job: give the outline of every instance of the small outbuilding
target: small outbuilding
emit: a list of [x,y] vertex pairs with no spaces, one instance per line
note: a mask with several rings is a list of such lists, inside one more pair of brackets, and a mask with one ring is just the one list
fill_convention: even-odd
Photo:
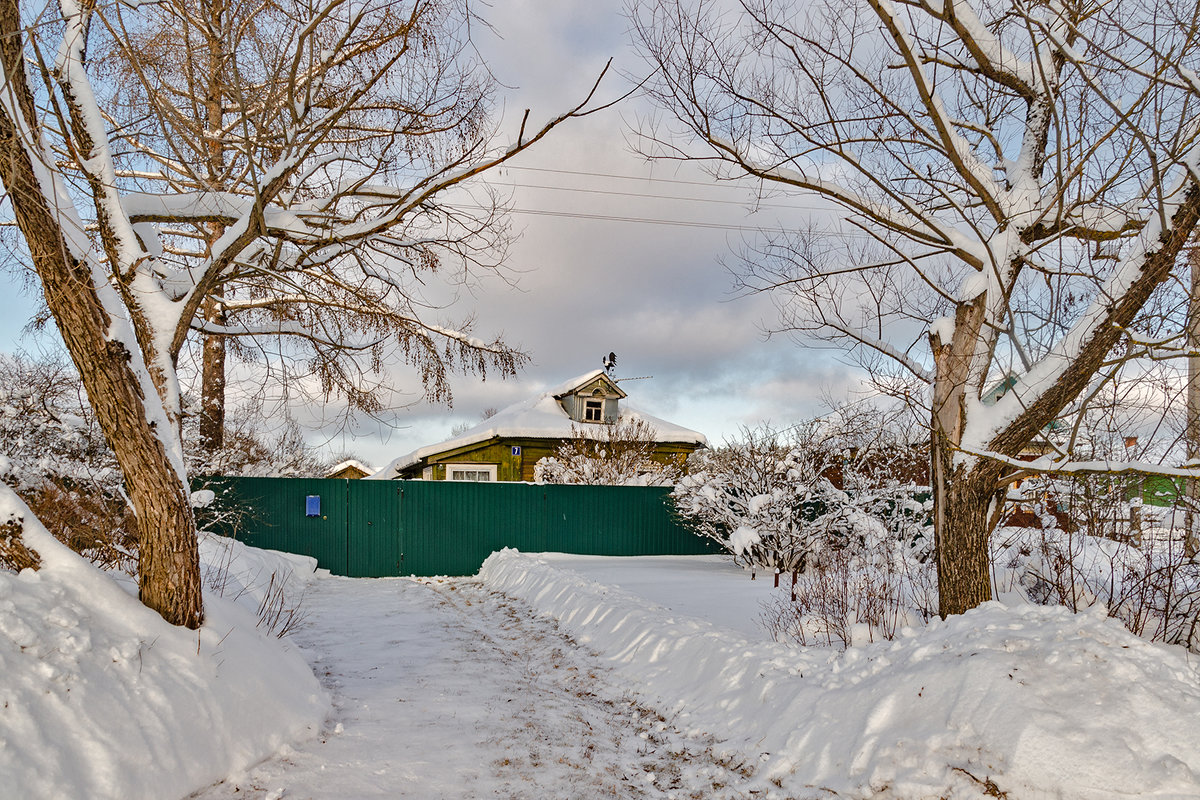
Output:
[[413,479],[467,481],[533,481],[535,464],[542,458],[553,455],[560,445],[573,437],[595,435],[591,438],[603,439],[604,426],[642,421],[653,431],[655,446],[652,458],[663,463],[682,463],[693,451],[706,445],[706,437],[700,433],[636,410],[625,403],[627,394],[605,370],[595,370],[533,397],[505,408],[478,425],[445,441],[423,447],[398,458],[370,477],[377,479]]
[[370,476],[375,472],[374,468],[359,461],[354,459],[350,459],[342,462],[333,467],[326,473],[325,477],[331,479],[359,479]]

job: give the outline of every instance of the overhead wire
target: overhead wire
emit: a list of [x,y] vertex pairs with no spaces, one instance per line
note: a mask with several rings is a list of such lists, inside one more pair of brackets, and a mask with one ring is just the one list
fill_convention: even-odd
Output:
[[588,194],[593,194],[676,201],[708,203],[733,206],[790,210],[826,210],[829,206],[749,202],[745,200],[730,200],[672,195],[653,194],[600,189],[520,183],[499,183],[493,182],[492,185],[513,188],[560,191]]
[[[749,233],[755,234],[779,227],[770,225],[758,226],[641,217],[552,210],[511,207],[506,210],[510,213],[537,216],[544,216],[586,220],[593,220],[652,225],[668,227],[687,227]],[[838,238],[847,241],[868,238],[864,232],[830,230],[822,233],[823,236]],[[456,204],[461,208],[468,208],[487,211],[485,206],[470,204]]]
[[[786,211],[830,211],[832,207],[813,204],[760,203],[747,198],[741,200],[705,197],[696,197],[587,187],[521,183],[515,182],[491,182],[493,186],[508,188],[568,192],[578,194],[625,197],[641,199],[712,204],[757,209],[772,209]],[[603,213],[518,207],[511,207],[507,211],[516,214],[675,227],[684,227],[760,234],[764,229],[777,228],[778,224],[760,226]],[[502,176],[510,170],[518,171],[658,184],[669,184],[717,189],[732,189],[744,192],[753,190],[751,186],[686,180],[579,170],[506,165],[497,171]],[[863,234],[857,232],[829,231],[825,235],[843,239],[862,238]]]
[[718,183],[646,176],[621,175],[612,173],[511,165],[506,164],[499,171],[513,170],[593,177],[597,177],[624,180],[694,186],[709,188],[734,188],[743,189],[750,188],[745,184],[736,184],[731,180]]

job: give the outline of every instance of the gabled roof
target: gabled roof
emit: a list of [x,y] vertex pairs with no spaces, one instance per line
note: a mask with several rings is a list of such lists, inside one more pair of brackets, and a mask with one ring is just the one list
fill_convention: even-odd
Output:
[[375,468],[363,462],[356,459],[348,459],[332,467],[326,471],[326,476],[336,474],[348,468],[352,467],[366,475],[370,475],[375,472]]
[[600,369],[571,380],[550,391],[555,399],[560,399],[590,384],[598,379],[607,385],[611,392],[623,399],[628,396],[604,370]]
[[[561,439],[573,437],[573,429],[600,437],[605,428],[597,423],[578,423],[572,420],[557,400],[602,375],[608,380],[604,370],[596,370],[566,382],[534,397],[511,405],[459,435],[439,443],[422,447],[394,460],[369,478],[388,479],[396,477],[401,471],[437,454],[497,438],[540,438]],[[657,442],[707,444],[707,438],[700,433],[638,411],[622,402],[618,422],[642,420],[654,429]]]

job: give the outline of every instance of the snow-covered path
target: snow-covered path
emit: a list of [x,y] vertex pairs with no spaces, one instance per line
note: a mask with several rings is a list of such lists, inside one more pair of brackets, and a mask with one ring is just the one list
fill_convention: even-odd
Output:
[[334,714],[322,736],[233,779],[193,795],[208,800],[220,798],[490,798],[738,798],[749,770],[745,765],[714,763],[708,742],[684,738],[653,712],[645,709],[620,690],[593,657],[556,632],[552,624],[532,619],[527,609],[466,579],[425,583],[404,579],[362,580],[326,577],[313,582],[303,603],[307,621],[293,636],[306,650],[314,669],[334,697]]

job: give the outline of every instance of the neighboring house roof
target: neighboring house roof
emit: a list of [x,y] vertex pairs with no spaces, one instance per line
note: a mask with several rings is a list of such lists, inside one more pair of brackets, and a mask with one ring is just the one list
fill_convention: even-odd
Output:
[[[577,431],[586,436],[603,437],[603,425],[573,421],[557,399],[605,374],[605,370],[595,370],[557,386],[532,398],[508,406],[472,428],[448,440],[420,448],[396,459],[369,478],[388,479],[396,477],[401,471],[437,454],[497,438],[536,438],[559,439],[571,438]],[[623,402],[620,407],[618,422],[642,420],[654,429],[656,441],[704,445],[708,441],[703,434],[638,411]]]
[[348,459],[330,468],[326,473],[326,477],[335,475],[348,469],[354,469],[359,471],[365,476],[371,475],[376,471],[375,468],[355,459]]

